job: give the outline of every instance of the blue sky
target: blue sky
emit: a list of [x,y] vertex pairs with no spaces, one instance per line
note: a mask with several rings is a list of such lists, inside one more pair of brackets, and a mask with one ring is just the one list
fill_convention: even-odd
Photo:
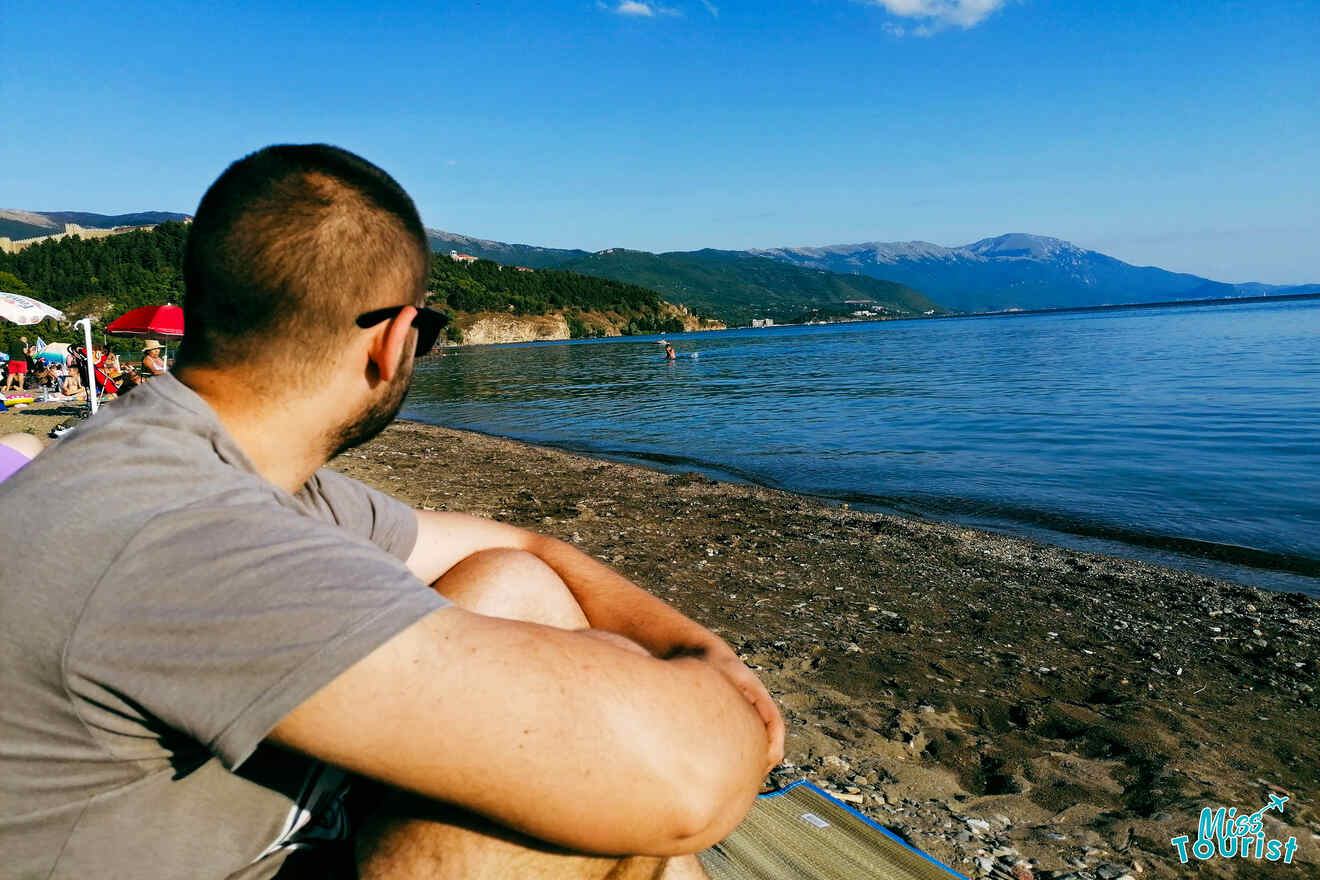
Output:
[[1075,2],[1071,0],[708,0],[444,3],[280,3],[24,4],[0,0],[0,107],[0,207],[114,213],[152,209],[190,211],[225,164],[269,142],[328,141],[356,150],[394,174],[413,195],[427,225],[498,240],[590,249],[618,246],[655,250],[762,247],[919,239],[951,246],[1014,230],[1052,235],[1128,260],[1230,281],[1320,282],[1320,2],[1305,0]]

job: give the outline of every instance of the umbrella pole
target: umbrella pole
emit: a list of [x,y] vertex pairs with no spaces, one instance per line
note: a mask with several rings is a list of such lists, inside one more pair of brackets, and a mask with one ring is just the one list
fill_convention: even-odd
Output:
[[84,318],[75,322],[74,326],[82,325],[85,338],[85,352],[88,365],[88,375],[89,381],[87,391],[91,414],[95,414],[98,408],[96,392],[96,386],[95,365],[92,359],[93,355],[93,348],[91,324],[91,318]]

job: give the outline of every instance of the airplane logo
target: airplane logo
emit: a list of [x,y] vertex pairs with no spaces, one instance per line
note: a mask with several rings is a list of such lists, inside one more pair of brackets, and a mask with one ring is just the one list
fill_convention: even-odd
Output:
[[1283,812],[1283,805],[1289,800],[1289,796],[1281,796],[1273,794],[1268,794],[1269,803],[1249,816],[1247,821],[1254,826],[1265,813],[1272,809],[1277,809],[1281,815]]

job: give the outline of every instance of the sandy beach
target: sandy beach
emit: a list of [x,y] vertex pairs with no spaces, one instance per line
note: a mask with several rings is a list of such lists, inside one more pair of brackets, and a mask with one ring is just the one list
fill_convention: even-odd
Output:
[[[482,515],[555,535],[610,563],[723,635],[765,679],[788,723],[787,757],[767,785],[810,778],[969,877],[1320,877],[1320,697],[1320,602],[1302,595],[1267,592],[1188,573],[948,525],[849,510],[790,494],[599,460],[512,441],[399,421],[374,441],[331,465],[420,507]],[[1201,808],[1225,806],[1244,814],[1259,810],[1270,793],[1288,795],[1286,809],[1264,814],[1266,837],[1298,840],[1293,865],[1229,857],[1180,865],[1171,838],[1195,834]],[[43,435],[69,411],[0,413],[0,433],[26,429]]]

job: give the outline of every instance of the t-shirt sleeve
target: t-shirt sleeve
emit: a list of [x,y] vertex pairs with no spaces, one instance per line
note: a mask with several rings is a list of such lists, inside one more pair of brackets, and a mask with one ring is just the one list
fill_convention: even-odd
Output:
[[374,648],[449,601],[419,581],[401,561],[369,542],[289,510],[266,504],[178,510],[151,521],[113,562],[93,592],[66,652],[65,680],[85,723],[113,748],[136,752],[132,739],[162,729],[183,732],[213,752],[232,770],[246,759],[278,721]]
[[418,532],[416,513],[409,506],[386,494],[347,476],[326,468],[318,469],[297,497],[328,522],[332,522],[353,534],[366,538],[397,558],[406,560],[414,548]]

